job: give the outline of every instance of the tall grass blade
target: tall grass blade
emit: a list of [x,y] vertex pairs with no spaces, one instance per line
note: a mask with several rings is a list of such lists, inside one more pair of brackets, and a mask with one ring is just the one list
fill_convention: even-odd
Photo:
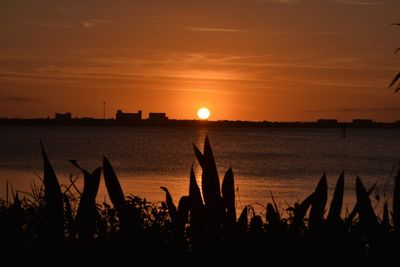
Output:
[[113,168],[111,164],[107,158],[103,156],[103,162],[104,178],[107,191],[111,201],[118,213],[121,221],[122,226],[129,229],[128,217],[125,198],[120,184]]
[[[357,201],[353,209],[345,220],[346,229],[347,228],[348,228],[352,223],[355,217],[359,211],[359,205]],[[369,197],[375,188],[377,184],[378,183],[374,183],[374,185],[369,189],[367,193],[368,197]]]
[[335,189],[332,200],[330,205],[329,214],[328,212],[327,220],[329,224],[334,224],[342,222],[341,217],[341,213],[343,201],[344,189],[344,172],[342,172],[338,180],[337,181]]
[[178,208],[178,218],[179,220],[176,227],[177,227],[177,236],[178,238],[182,238],[184,235],[185,226],[188,222],[190,210],[190,200],[189,196],[182,196],[179,201]]
[[394,229],[397,233],[398,232],[400,231],[400,168],[397,174],[394,179],[395,179],[394,184],[393,203],[392,202],[393,208],[393,219]]
[[390,223],[389,214],[388,203],[389,202],[385,201],[384,206],[382,219],[382,223],[381,224],[384,230],[387,232],[390,230]]
[[96,203],[96,198],[99,187],[102,168],[100,167],[94,170],[93,173],[90,173],[79,166],[77,162],[73,160],[70,160],[71,164],[81,170],[84,176],[84,185],[79,204],[76,217],[77,230],[78,230],[80,239],[91,239],[95,233],[97,212]]
[[45,213],[46,228],[47,234],[47,239],[52,242],[62,242],[64,239],[64,219],[63,202],[63,198],[58,180],[49,160],[45,152],[42,142],[40,142],[42,152],[44,167],[44,178],[43,176],[44,184]]
[[75,237],[76,233],[75,231],[73,214],[72,210],[71,203],[70,199],[67,194],[63,194],[63,199],[65,207],[65,215],[64,213],[65,221],[65,228],[68,234],[69,234],[68,238],[69,240],[73,240]]
[[6,200],[7,208],[9,205],[9,184],[8,186],[9,182],[7,178],[6,183]]
[[234,177],[233,173],[232,168],[229,168],[224,177],[222,185],[222,194],[225,206],[226,212],[227,223],[231,224],[233,225],[236,221],[236,217],[235,198],[235,194]]
[[320,227],[323,221],[323,217],[327,200],[327,181],[326,176],[327,175],[323,174],[315,190],[314,195],[312,202],[311,207],[309,218],[309,229],[312,230],[316,229]]
[[204,206],[200,190],[198,185],[196,179],[194,171],[193,166],[192,166],[190,174],[189,196],[190,212],[190,229],[192,237],[192,243],[194,251],[204,250],[206,246],[205,237],[205,225],[204,210]]
[[272,191],[270,191],[271,199],[274,206],[275,210],[278,214],[279,216],[279,210],[277,204],[273,195]]
[[195,144],[191,144],[193,145],[193,150],[194,148],[195,155],[202,169],[204,169],[206,165],[205,160],[203,153],[199,150]]
[[248,208],[249,207],[245,206],[242,211],[238,219],[237,225],[239,230],[244,231],[246,231],[248,223]]
[[400,85],[399,83],[396,89],[395,89],[393,93],[397,93],[400,89]]
[[203,208],[203,202],[199,186],[198,186],[194,171],[193,166],[192,166],[190,174],[189,194],[189,196],[191,203],[191,207],[192,213],[194,209],[197,210]]
[[314,192],[311,194],[299,204],[296,204],[294,209],[293,224],[294,228],[298,230],[304,228],[304,218],[308,209],[309,209],[313,201],[315,194],[315,192]]
[[251,219],[249,226],[249,229],[251,233],[258,235],[258,237],[261,237],[263,230],[263,224],[262,219],[260,215],[254,215]]
[[[204,154],[202,154],[202,157],[196,154],[197,157],[202,168],[202,191],[204,199],[205,205],[204,211],[205,223],[207,227],[209,244],[211,249],[216,249],[220,240],[222,232],[222,225],[225,217],[224,206],[220,191],[220,186],[218,174],[213,154],[209,140],[206,135],[204,146]],[[199,150],[195,148],[195,153]]]
[[188,221],[189,214],[190,210],[190,197],[188,196],[182,196],[179,202],[178,207],[178,215],[182,225],[185,225]]
[[389,85],[388,87],[390,88],[391,87],[396,83],[396,81],[400,79],[400,71],[393,79]]
[[270,225],[276,225],[280,224],[280,216],[277,210],[275,210],[274,206],[270,203],[268,203],[266,209],[266,216],[267,224]]
[[221,201],[220,186],[217,169],[212,150],[208,137],[206,135],[204,146],[204,155],[194,146],[195,153],[200,165],[202,168],[202,190],[206,206],[213,209],[219,208],[221,205]]
[[19,193],[17,191],[16,194],[12,197],[14,198],[13,201],[13,208],[16,209],[21,209],[21,202],[19,197]]
[[168,208],[168,212],[171,219],[172,223],[177,224],[179,219],[178,218],[178,211],[174,203],[171,195],[166,187],[162,187],[161,185],[161,189],[166,193],[166,203]]
[[371,204],[368,194],[362,182],[359,177],[357,177],[356,182],[356,194],[358,207],[359,209],[360,223],[367,235],[370,234],[374,235],[376,234],[379,227],[379,223]]

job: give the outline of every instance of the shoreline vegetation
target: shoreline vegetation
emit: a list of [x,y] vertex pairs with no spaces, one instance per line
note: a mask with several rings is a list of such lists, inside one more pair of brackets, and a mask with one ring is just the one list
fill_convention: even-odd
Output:
[[[5,263],[44,265],[50,264],[67,266],[87,264],[138,264],[144,262],[150,265],[159,264],[178,264],[195,265],[201,263],[232,264],[242,262],[287,265],[297,264],[346,266],[352,264],[374,266],[397,262],[400,241],[400,171],[395,177],[393,198],[391,207],[385,201],[382,216],[377,216],[370,202],[370,196],[376,186],[365,188],[361,179],[356,178],[356,205],[342,218],[342,210],[345,174],[340,174],[331,202],[327,204],[328,194],[326,175],[323,174],[314,191],[304,200],[286,209],[277,206],[271,193],[271,203],[265,203],[265,215],[257,214],[249,204],[240,213],[236,215],[234,171],[229,167],[220,183],[216,163],[208,137],[205,137],[203,152],[193,144],[194,154],[202,169],[201,186],[197,184],[193,166],[188,179],[188,194],[178,199],[174,198],[165,187],[161,187],[166,196],[164,202],[153,204],[133,195],[125,196],[116,173],[108,159],[104,157],[102,166],[91,172],[80,166],[76,160],[69,161],[83,173],[83,188],[78,188],[73,179],[69,185],[61,186],[42,145],[44,173],[41,185],[33,183],[30,193],[15,192],[7,182],[7,198],[0,201],[0,255]],[[111,203],[97,203],[96,198],[101,178],[104,180]]]

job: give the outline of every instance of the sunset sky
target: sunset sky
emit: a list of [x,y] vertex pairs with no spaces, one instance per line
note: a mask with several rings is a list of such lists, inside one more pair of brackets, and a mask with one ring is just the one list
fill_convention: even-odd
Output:
[[72,112],[74,117],[102,117],[104,100],[106,104],[107,117],[114,117],[117,108],[131,113],[142,109],[146,118],[149,112],[166,112],[170,118],[185,119],[196,118],[197,109],[203,106],[210,108],[212,120],[228,119],[233,120],[309,121],[321,118],[335,118],[346,121],[356,118],[369,118],[382,121],[400,120],[400,94],[393,94],[387,85],[400,68],[400,55],[394,55],[393,51],[400,46],[400,27],[389,25],[400,21],[400,0],[113,0],[76,1],[72,0],[1,0],[0,5],[0,117],[53,117],[55,112]]

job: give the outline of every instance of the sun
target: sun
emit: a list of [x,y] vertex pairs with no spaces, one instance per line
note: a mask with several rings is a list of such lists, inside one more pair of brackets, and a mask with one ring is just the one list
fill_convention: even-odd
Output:
[[207,108],[203,107],[199,109],[197,113],[197,114],[199,118],[204,120],[209,118],[210,114],[210,110]]

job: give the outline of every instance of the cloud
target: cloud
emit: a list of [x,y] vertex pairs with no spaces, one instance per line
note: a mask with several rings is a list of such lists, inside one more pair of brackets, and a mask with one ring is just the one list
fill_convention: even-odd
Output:
[[28,97],[22,96],[2,96],[4,97],[0,97],[0,99],[4,102],[40,102],[43,100],[41,99]]
[[366,6],[376,5],[380,5],[385,4],[381,1],[371,0],[334,0],[334,2],[341,4],[349,5]]
[[[62,29],[70,29],[74,27],[72,25],[46,22],[36,21],[35,21],[30,20],[25,22],[28,24],[37,27],[47,28]],[[95,19],[89,19],[82,22],[81,21],[81,25],[85,28],[94,28],[100,25],[104,24],[117,23],[116,21],[112,21],[103,19],[93,18]]]
[[93,28],[99,25],[103,24],[116,23],[115,21],[111,21],[103,19],[90,19],[82,22],[82,26],[86,28]]
[[303,35],[319,35],[340,34],[348,34],[351,32],[337,31],[292,31],[288,30],[272,31],[260,31],[244,29],[227,28],[209,27],[185,27],[185,29],[189,31],[200,32],[211,32],[232,33],[240,33],[255,34],[276,35],[296,35],[294,34]]
[[48,72],[46,73],[53,72],[57,72],[59,70],[54,64],[50,64],[42,67],[39,67],[35,69],[35,72],[41,73]]
[[[319,57],[310,59],[308,54],[277,56],[269,54],[238,54],[159,52],[154,50],[128,49],[123,49],[112,53],[106,51],[78,52],[79,57],[67,62],[60,60],[35,60],[35,67],[18,70],[14,69],[0,68],[0,83],[12,84],[16,82],[25,84],[43,86],[43,84],[81,87],[108,87],[112,84],[121,87],[132,87],[153,90],[158,87],[168,87],[172,90],[183,90],[182,87],[189,88],[184,90],[207,90],[217,88],[239,88],[261,92],[262,88],[267,93],[288,89],[305,88],[312,90],[330,90],[370,92],[379,88],[383,88],[387,81],[383,78],[373,76],[366,78],[364,74],[360,77],[358,72],[368,73],[372,70],[384,70],[387,66],[359,59],[355,57],[328,57],[323,60]],[[339,78],[337,74],[348,74]]]
[[38,27],[47,28],[64,29],[69,29],[73,27],[70,25],[63,24],[51,23],[35,21],[26,21],[27,24]]
[[253,33],[252,31],[246,30],[237,29],[229,28],[219,28],[197,27],[186,27],[185,29],[190,31],[203,32],[228,32],[226,33],[233,32],[244,32]]

